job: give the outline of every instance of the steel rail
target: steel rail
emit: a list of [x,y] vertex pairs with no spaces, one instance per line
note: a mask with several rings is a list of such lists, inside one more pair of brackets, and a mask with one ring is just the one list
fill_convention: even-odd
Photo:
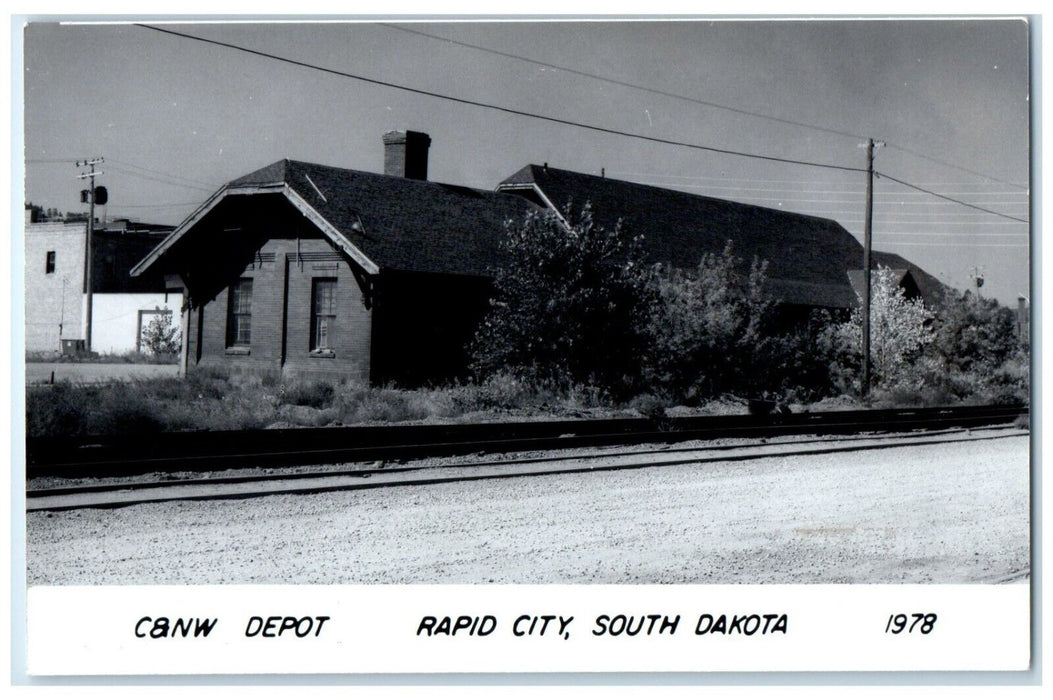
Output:
[[[126,484],[110,484],[108,488],[62,489],[63,493],[37,491],[35,504],[28,498],[26,512],[51,512],[88,509],[105,509],[177,501],[241,500],[278,495],[311,495],[343,491],[393,487],[417,486],[476,481],[695,465],[723,462],[738,462],[843,453],[1001,439],[1021,436],[1026,433],[1015,432],[1009,434],[972,437],[963,436],[929,439],[930,435],[896,436],[889,441],[871,442],[872,436],[867,437],[868,442],[862,443],[856,440],[849,444],[771,452],[748,452],[741,454],[685,457],[606,464],[586,464],[545,469],[537,468],[521,470],[511,469],[487,472],[479,468],[493,463],[471,463],[404,471],[432,472],[431,474],[386,480],[334,483],[320,485],[262,488],[252,491],[216,491],[208,493],[173,493],[152,497],[144,495],[107,501],[93,500],[47,506],[47,496],[67,495],[72,496],[127,492]],[[648,454],[628,452],[585,457],[572,455],[566,459],[583,461]],[[178,481],[155,482],[148,488],[173,490],[189,485]],[[314,479],[334,481],[342,477],[371,475],[359,472],[344,474],[313,474]],[[739,445],[737,449],[752,449],[765,447],[792,446],[800,443]],[[281,484],[287,475],[274,475],[260,480]],[[195,480],[199,486],[201,481],[220,487],[225,485],[217,481]],[[511,466],[524,465],[535,460],[505,463]],[[445,473],[456,469],[477,471],[455,474]],[[707,452],[706,448],[694,448],[682,452]],[[538,458],[537,462],[557,462],[561,460]],[[809,440],[799,444],[829,441]]]
[[768,437],[808,434],[826,435],[976,427],[1009,423],[1028,412],[1027,407],[999,407],[985,406],[827,412],[768,416],[714,416],[655,420],[643,419],[584,420],[450,425],[427,425],[177,433],[79,438],[40,438],[27,440],[27,479],[41,476],[94,477],[181,471],[209,472],[247,466],[283,466],[380,460],[391,461],[482,453],[552,450],[645,443],[669,443],[701,439]]
[[[671,455],[682,453],[721,452],[745,449],[752,447],[846,442],[861,439],[853,436],[803,438],[784,443],[768,442],[766,438],[753,442],[683,447],[669,447],[584,453],[548,452],[538,456],[492,459],[445,465],[419,464],[408,466],[362,466],[350,469],[311,470],[281,473],[275,472],[204,477],[168,478],[161,480],[123,480],[114,482],[82,484],[34,489],[29,487],[26,492],[26,498],[39,498],[66,495],[163,488],[171,486],[204,486],[242,484],[280,480],[291,481],[332,477],[359,477],[368,478],[375,475],[386,475],[446,467],[469,468],[522,465],[636,456]],[[924,432],[925,437],[932,437],[965,433],[966,427]],[[867,440],[891,440],[905,437],[904,433],[868,434]],[[991,430],[997,427],[982,427],[974,430]]]

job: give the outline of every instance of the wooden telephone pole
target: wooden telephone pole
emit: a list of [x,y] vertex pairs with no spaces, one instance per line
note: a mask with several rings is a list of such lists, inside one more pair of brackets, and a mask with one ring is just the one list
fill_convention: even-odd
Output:
[[89,179],[89,188],[86,192],[89,204],[89,212],[86,230],[85,265],[85,281],[84,286],[86,295],[85,330],[85,352],[91,352],[92,344],[93,284],[92,273],[92,242],[94,230],[95,204],[96,196],[95,177],[105,173],[95,171],[95,165],[105,162],[101,156],[93,159],[75,162],[77,167],[89,167],[90,171],[77,175],[78,179]]
[[861,394],[864,399],[869,397],[871,377],[870,373],[871,361],[871,299],[872,277],[871,265],[873,200],[873,184],[874,174],[873,163],[875,146],[885,145],[870,138],[866,143],[867,175],[863,268],[864,288],[862,299],[862,346],[863,354],[862,365]]

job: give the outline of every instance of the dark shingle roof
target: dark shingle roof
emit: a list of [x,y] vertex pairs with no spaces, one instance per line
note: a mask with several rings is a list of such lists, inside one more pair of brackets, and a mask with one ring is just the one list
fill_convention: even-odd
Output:
[[[596,224],[611,228],[620,220],[635,234],[643,234],[649,260],[685,269],[695,268],[705,253],[720,253],[729,239],[736,255],[748,261],[755,257],[768,261],[770,292],[783,303],[848,309],[858,303],[847,272],[862,268],[862,245],[838,223],[831,220],[530,164],[502,182],[497,192],[332,167],[284,159],[229,182],[210,202],[225,194],[251,194],[257,186],[268,191],[285,186],[294,191],[331,226],[381,269],[487,276],[502,264],[505,222],[522,220],[529,211],[540,211],[548,202],[561,209],[568,204],[576,211],[589,202]],[[937,280],[897,255],[875,252],[875,262],[898,269],[910,269],[927,302],[943,287]],[[194,225],[194,215],[140,265],[146,270],[168,246]],[[534,187],[543,192],[544,198],[535,197]]]
[[381,268],[415,271],[479,275],[489,275],[500,258],[506,220],[522,220],[528,211],[537,211],[539,207],[515,195],[345,169],[289,160],[283,160],[232,181],[227,188],[284,183],[294,190],[331,225]]
[[946,286],[935,277],[899,255],[893,253],[873,251],[874,265],[878,265],[896,270],[903,270],[911,274],[924,302],[931,306],[937,304],[947,290]]
[[589,202],[596,222],[609,227],[621,219],[634,233],[642,234],[652,260],[683,268],[696,267],[703,254],[721,252],[728,240],[732,240],[734,253],[748,262],[755,256],[768,261],[768,276],[773,294],[786,303],[845,308],[857,303],[845,271],[862,266],[862,245],[836,221],[542,166],[530,165],[503,181],[500,188],[513,189],[517,185],[536,185],[553,205],[561,208],[569,203],[574,211]]

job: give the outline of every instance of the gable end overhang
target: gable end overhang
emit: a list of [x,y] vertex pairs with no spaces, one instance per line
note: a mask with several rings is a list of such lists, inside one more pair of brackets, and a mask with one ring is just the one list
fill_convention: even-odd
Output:
[[564,226],[570,229],[570,226],[560,210],[552,202],[539,186],[535,183],[506,183],[498,185],[496,191],[500,192],[513,193],[531,192],[537,196],[538,200],[542,202],[547,209],[553,213]]
[[314,208],[295,190],[286,183],[279,183],[247,186],[225,187],[215,193],[186,219],[149,254],[130,271],[130,276],[137,277],[154,264],[186,234],[198,224],[204,217],[229,196],[239,196],[280,193],[306,218],[320,230],[324,236],[343,252],[362,267],[367,274],[375,275],[379,273],[380,267],[366,255]]

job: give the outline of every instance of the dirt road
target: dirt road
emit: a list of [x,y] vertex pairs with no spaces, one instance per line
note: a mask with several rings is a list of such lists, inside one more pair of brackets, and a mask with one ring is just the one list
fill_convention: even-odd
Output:
[[1015,437],[981,442],[590,474],[574,474],[233,501],[163,503],[112,510],[33,513],[28,516],[27,577],[30,584],[423,583],[954,583],[995,581],[1019,574],[1029,566],[1028,439]]

